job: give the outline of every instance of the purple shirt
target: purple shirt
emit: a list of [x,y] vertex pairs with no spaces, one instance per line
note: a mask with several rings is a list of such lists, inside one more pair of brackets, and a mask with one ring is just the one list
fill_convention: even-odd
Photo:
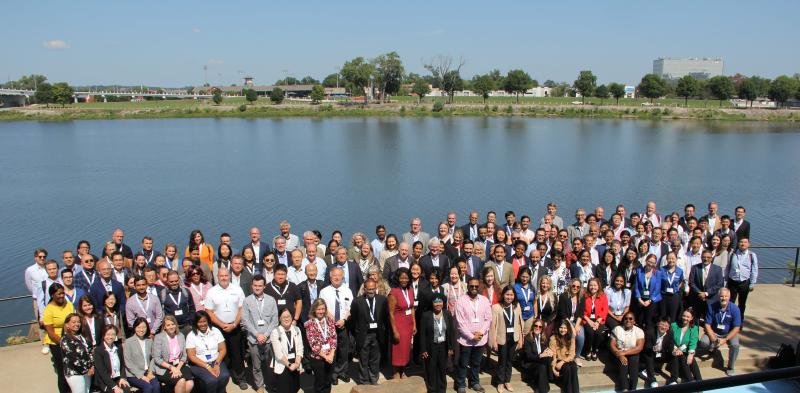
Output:
[[[492,319],[491,310],[491,304],[485,296],[478,294],[475,299],[468,296],[460,296],[455,307],[455,319],[459,335],[457,340],[460,345],[467,346],[482,346],[486,344],[488,339],[488,333]],[[476,331],[484,333],[480,340],[474,340],[473,338]]]

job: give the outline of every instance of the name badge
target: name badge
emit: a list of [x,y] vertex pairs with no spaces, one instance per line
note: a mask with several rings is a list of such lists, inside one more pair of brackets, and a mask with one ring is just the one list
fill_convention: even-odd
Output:
[[435,340],[436,343],[443,343],[445,340],[445,338],[443,337],[437,337]]
[[480,319],[476,317],[472,319],[472,323],[480,323]]
[[280,299],[277,301],[277,305],[286,305],[286,300],[284,299]]
[[660,358],[662,355],[662,353],[660,352],[656,352],[655,356],[656,358]]
[[622,315],[622,311],[614,311],[614,315],[616,316],[620,316]]
[[514,333],[515,331],[513,327],[509,328],[506,328],[506,333]]
[[149,318],[146,318],[147,323],[150,324],[152,323],[152,318],[148,317]]
[[416,301],[415,299],[414,303],[414,307],[418,307],[419,301]]
[[287,359],[290,360],[294,360],[295,358],[295,353],[291,352],[293,353],[288,353],[287,355]]
[[321,351],[327,351],[331,349],[330,344],[323,344],[321,347]]
[[590,319],[595,319],[596,317],[597,316],[593,313],[591,314],[590,315]]
[[183,315],[183,310],[179,309],[177,310],[175,310],[174,313],[175,316],[179,316]]
[[631,284],[632,283],[628,282],[625,284],[626,288],[631,288]]
[[412,310],[409,309],[405,311],[405,315],[410,315],[412,314]]
[[666,288],[666,293],[670,293],[670,294],[674,293],[674,288],[670,287],[668,288]]
[[378,324],[376,323],[370,323],[369,325],[369,329],[376,329],[378,328]]
[[724,330],[726,329],[726,325],[724,324],[718,324],[717,327],[718,330]]
[[642,294],[643,297],[649,297],[650,295],[650,291],[648,290],[644,290]]
[[523,311],[530,311],[530,306],[525,306],[523,309]]
[[210,354],[206,354],[205,357],[207,361],[211,361],[212,357],[212,355]]
[[257,321],[257,326],[263,326],[265,325],[265,321],[261,319]]

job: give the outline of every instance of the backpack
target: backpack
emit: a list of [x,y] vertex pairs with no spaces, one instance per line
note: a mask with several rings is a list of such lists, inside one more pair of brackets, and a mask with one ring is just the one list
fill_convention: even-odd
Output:
[[782,344],[774,357],[769,358],[768,363],[768,367],[774,369],[790,367],[797,365],[797,354],[795,349],[790,345],[786,344]]

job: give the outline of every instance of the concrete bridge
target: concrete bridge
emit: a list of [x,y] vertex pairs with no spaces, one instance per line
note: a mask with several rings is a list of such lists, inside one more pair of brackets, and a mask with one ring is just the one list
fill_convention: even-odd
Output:
[[[208,99],[213,96],[210,94],[204,94],[190,93],[186,91],[154,92],[132,92],[128,91],[124,92],[116,91],[76,91],[73,95],[74,102],[78,103],[80,99],[86,100],[90,97],[98,97],[102,98],[103,102],[107,102],[107,97],[113,96],[118,97],[130,97],[134,99],[138,97],[156,97],[164,99],[170,98],[181,99]],[[6,106],[23,106],[30,97],[34,96],[35,90],[9,89],[0,88],[0,99]]]

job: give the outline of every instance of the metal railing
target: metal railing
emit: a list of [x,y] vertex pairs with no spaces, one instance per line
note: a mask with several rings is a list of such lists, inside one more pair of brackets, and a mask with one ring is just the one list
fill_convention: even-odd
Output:
[[[758,245],[754,246],[749,246],[750,249],[795,249],[794,267],[792,270],[792,279],[791,286],[794,287],[797,280],[797,276],[800,259],[800,246],[775,246]],[[763,266],[759,265],[759,270],[787,270],[789,267],[771,266]]]
[[[37,323],[38,322],[34,320],[30,320],[26,322],[21,322],[8,324],[4,324],[0,325],[0,329],[4,329],[16,327],[27,326]],[[18,296],[13,296],[2,298],[0,298],[0,303],[8,301],[18,300],[23,299],[29,299],[33,297],[30,295],[20,295]]]
[[775,369],[756,372],[706,380],[689,382],[673,385],[637,390],[640,393],[678,393],[708,391],[719,389],[753,384],[777,380],[800,378],[800,366],[794,366],[785,368]]

